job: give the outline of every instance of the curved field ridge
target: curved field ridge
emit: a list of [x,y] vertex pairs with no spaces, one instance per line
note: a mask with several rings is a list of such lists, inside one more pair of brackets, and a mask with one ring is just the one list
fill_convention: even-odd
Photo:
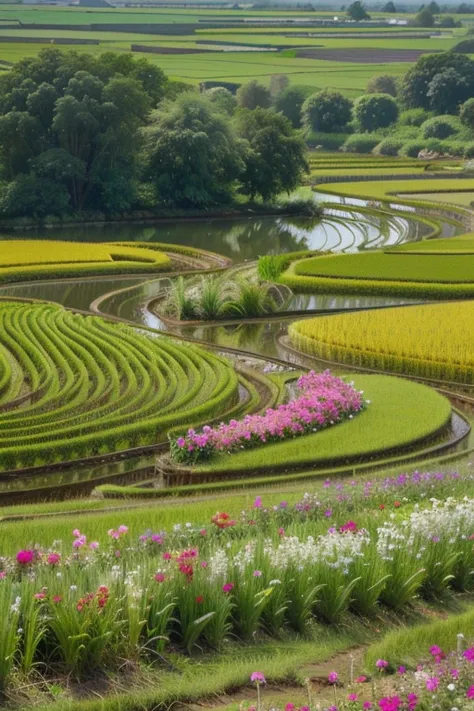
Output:
[[49,240],[0,240],[0,282],[36,279],[111,274],[136,273],[153,273],[170,269],[172,264],[170,257],[163,252],[164,246],[157,245],[155,249],[110,243],[86,243],[64,242]]
[[426,298],[461,298],[474,296],[474,238],[471,233],[460,237],[438,240],[432,239],[403,245],[382,251],[347,255],[327,255],[300,260],[291,264],[278,280],[298,292],[321,292],[361,294],[385,294]]
[[146,336],[125,325],[108,322],[98,317],[74,314],[58,306],[17,302],[0,302],[0,468],[11,469],[68,460],[90,455],[157,443],[173,426],[198,424],[221,414],[238,401],[238,379],[233,367],[225,360],[196,347]]
[[208,466],[194,469],[197,481],[200,473],[219,472],[225,477],[225,472],[269,470],[284,468],[313,466],[319,467],[342,461],[373,456],[420,442],[442,429],[450,421],[451,409],[449,401],[431,388],[401,379],[382,375],[358,375],[353,378],[356,388],[364,392],[364,397],[371,402],[367,408],[352,420],[346,420],[335,427],[302,437],[231,455],[220,455]]
[[454,381],[469,384],[474,383],[474,351],[472,347],[472,325],[474,321],[474,302],[456,302],[445,304],[434,304],[404,308],[389,308],[377,311],[343,314],[306,320],[290,324],[289,333],[293,345],[300,350],[315,357],[347,364],[357,367],[370,368],[440,380]]
[[474,259],[465,259],[463,255],[434,252],[430,254],[404,253],[393,252],[389,254],[373,252],[350,255],[328,255],[305,260],[295,263],[294,274],[308,276],[317,276],[347,279],[366,279],[387,281],[453,283],[474,283]]

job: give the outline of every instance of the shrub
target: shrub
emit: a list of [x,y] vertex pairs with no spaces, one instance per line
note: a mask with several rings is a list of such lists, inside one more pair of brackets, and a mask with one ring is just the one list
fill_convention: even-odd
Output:
[[445,154],[449,154],[451,156],[460,157],[464,155],[464,142],[457,140],[447,140],[441,142],[441,152]]
[[465,103],[461,105],[460,112],[460,120],[462,124],[470,129],[474,129],[474,98],[469,98]]
[[452,116],[437,116],[439,117],[434,117],[424,122],[421,127],[421,136],[426,139],[431,138],[443,139],[453,135],[459,130],[459,122]]
[[424,147],[424,142],[421,140],[411,140],[413,141],[408,141],[403,144],[399,151],[399,155],[404,157],[417,158],[419,153]]
[[237,101],[234,95],[229,90],[224,87],[214,87],[206,92],[206,96],[213,102],[218,109],[232,116],[237,106]]
[[379,93],[392,95],[391,96],[396,98],[398,89],[397,84],[397,77],[390,75],[379,75],[371,78],[367,85],[366,92],[368,94],[377,94]]
[[465,158],[474,158],[474,141],[473,143],[469,143],[465,145],[463,154]]
[[419,127],[427,120],[431,117],[430,113],[421,108],[416,108],[412,109],[409,109],[402,112],[399,117],[399,124],[406,126],[414,126]]
[[392,97],[386,94],[368,94],[360,97],[356,102],[354,108],[354,115],[357,122],[362,130],[371,131],[386,127],[396,122],[399,113],[397,101]]
[[351,118],[352,102],[339,92],[326,89],[308,97],[302,107],[302,121],[305,128],[309,131],[337,132],[346,127]]
[[375,147],[381,140],[381,136],[374,134],[362,134],[354,134],[348,137],[344,144],[343,149],[345,152],[356,153],[371,153]]
[[306,99],[312,92],[311,88],[306,86],[292,86],[282,91],[275,99],[274,106],[275,110],[283,113],[283,115],[287,117],[295,128],[299,128],[301,125],[301,112],[303,104]]
[[377,144],[373,150],[373,153],[377,155],[394,156],[398,155],[400,149],[404,143],[403,139],[398,139],[394,137],[388,137],[383,140],[378,144]]

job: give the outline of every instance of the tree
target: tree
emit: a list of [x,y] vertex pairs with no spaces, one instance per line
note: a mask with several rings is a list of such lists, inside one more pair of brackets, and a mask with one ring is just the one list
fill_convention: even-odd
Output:
[[428,86],[427,96],[430,102],[430,106],[437,114],[457,114],[459,105],[469,98],[469,86],[467,80],[458,72],[453,68],[449,68],[435,75]]
[[348,8],[347,13],[349,17],[353,20],[358,22],[365,20],[370,20],[370,16],[367,12],[361,0],[355,0]]
[[[108,53],[99,57],[73,52],[63,53],[52,47],[41,51],[37,57],[23,60],[16,64],[7,75],[0,77],[0,166],[3,176],[14,183],[2,190],[2,206],[18,214],[19,207],[11,208],[13,196],[18,195],[19,205],[38,217],[42,212],[42,206],[50,204],[51,210],[66,206],[78,210],[86,209],[113,212],[130,209],[135,199],[138,163],[137,157],[140,140],[140,129],[147,119],[150,108],[165,89],[167,81],[162,72],[144,60],[135,61],[132,57]],[[27,189],[35,180],[53,190],[56,185],[57,201],[47,200],[39,187],[32,192],[31,203],[25,197]],[[64,195],[69,196],[65,204]]]
[[386,94],[370,94],[361,96],[355,103],[354,108],[354,115],[361,129],[365,131],[374,131],[380,128],[384,128],[396,122],[399,112],[397,103],[394,98]]
[[303,103],[311,92],[311,88],[306,86],[291,86],[283,91],[276,99],[274,105],[275,110],[282,113],[285,117],[289,119],[294,128],[300,128],[301,126],[302,119],[301,115]]
[[468,96],[474,96],[474,62],[468,57],[462,54],[450,52],[426,55],[421,57],[405,76],[402,86],[402,97],[407,108],[416,108],[420,107],[429,110],[431,106],[431,98],[428,94],[429,86],[435,75],[451,68],[467,81]]
[[205,92],[205,96],[211,100],[215,106],[215,107],[229,115],[233,114],[237,106],[237,101],[234,95],[229,90],[224,87],[213,87]]
[[300,184],[304,174],[310,171],[306,156],[306,146],[304,140],[294,132],[290,122],[286,117],[273,111],[259,108],[252,111],[243,108],[236,116],[236,127],[239,137],[248,143],[245,159],[245,170],[241,178],[244,191],[252,197],[260,194],[264,200],[269,200],[283,191],[290,192]]
[[383,93],[391,95],[393,97],[397,97],[398,90],[397,77],[390,75],[382,75],[378,76],[373,76],[367,84],[366,93]]
[[470,98],[464,103],[462,105],[460,109],[460,119],[463,124],[470,129],[474,129],[474,98]]
[[336,132],[344,129],[351,119],[352,102],[338,91],[324,90],[308,97],[305,101],[302,107],[302,120],[303,124],[307,130],[330,132]]
[[229,201],[238,179],[245,169],[243,157],[245,148],[237,139],[232,130],[229,118],[224,114],[205,96],[185,93],[179,96],[174,102],[166,101],[151,114],[151,123],[143,131],[144,139],[143,158],[145,178],[155,185],[158,198],[168,205],[186,208],[197,207],[201,208]]
[[409,23],[413,26],[417,27],[428,28],[433,27],[435,23],[434,19],[433,14],[429,8],[425,7],[416,14],[415,18]]
[[241,86],[237,91],[237,102],[239,107],[252,110],[258,107],[265,108],[269,108],[272,102],[272,98],[269,89],[253,80],[246,84]]
[[381,11],[387,13],[396,13],[397,11],[395,6],[392,0],[388,0],[390,1],[388,2],[383,6]]
[[430,11],[433,15],[438,14],[440,14],[441,11],[439,6],[437,2],[434,1],[436,0],[432,0],[427,6]]
[[284,90],[288,88],[290,82],[288,77],[284,74],[273,74],[270,79],[270,93],[273,98],[274,99],[280,95]]

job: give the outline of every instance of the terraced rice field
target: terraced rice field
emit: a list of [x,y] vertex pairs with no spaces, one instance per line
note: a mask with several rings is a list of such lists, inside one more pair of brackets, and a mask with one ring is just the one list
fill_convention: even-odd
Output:
[[11,469],[79,458],[88,455],[152,444],[164,439],[168,430],[175,426],[209,420],[229,409],[238,402],[238,379],[233,367],[224,359],[192,346],[182,345],[163,338],[153,339],[121,324],[114,324],[97,317],[75,314],[55,305],[0,301],[0,468]]
[[301,351],[320,358],[359,367],[420,376],[431,379],[453,381],[470,384],[474,383],[474,354],[472,346],[472,325],[474,321],[474,302],[457,302],[446,304],[434,304],[398,309],[387,309],[323,317],[292,323],[288,330],[293,344]]
[[90,275],[128,273],[152,273],[169,270],[172,265],[171,259],[163,251],[160,245],[154,245],[152,248],[117,244],[100,244],[31,240],[9,240],[0,242],[0,282],[36,279],[47,277],[86,276]]

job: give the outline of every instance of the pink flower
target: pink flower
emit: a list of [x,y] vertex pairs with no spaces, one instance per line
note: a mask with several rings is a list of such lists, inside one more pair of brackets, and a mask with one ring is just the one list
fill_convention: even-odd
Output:
[[400,711],[403,702],[399,696],[394,696],[392,697],[385,697],[380,699],[378,703],[381,711]]
[[21,550],[17,553],[16,558],[17,562],[21,565],[28,565],[33,562],[34,558],[34,551],[25,549],[26,550]]
[[169,552],[165,552],[162,557],[163,557],[164,560],[171,560],[172,557],[170,553]]
[[62,597],[60,595],[56,595],[52,597],[53,603],[58,604],[61,602],[62,602]]
[[337,683],[338,679],[338,673],[335,671],[333,671],[329,673],[328,677],[328,681],[330,684],[334,684]]
[[434,645],[432,646],[431,646],[429,651],[432,656],[440,656],[443,654],[442,650],[439,646],[435,645]]
[[389,664],[386,660],[380,659],[378,659],[375,664],[375,665],[379,670],[383,670],[387,668],[389,665]]
[[349,701],[354,701],[354,702],[358,700],[358,698],[357,694],[353,693],[350,693],[347,698],[348,698]]
[[406,667],[402,665],[398,667],[398,674],[403,675],[406,673]]
[[233,582],[229,582],[231,583],[225,583],[222,587],[223,592],[226,593],[230,593],[233,589],[235,586]]
[[464,653],[463,654],[464,658],[470,662],[473,662],[474,664],[474,647],[469,647],[471,648],[466,649]]
[[278,530],[278,534],[280,537],[284,537],[285,535],[285,529],[281,527]]
[[295,705],[292,703],[287,703],[285,706],[285,711],[294,711],[295,709]]
[[89,548],[92,550],[95,550],[99,548],[99,542],[95,541],[93,541],[89,544]]
[[257,509],[262,507],[262,501],[261,496],[256,496],[253,506],[254,508],[258,508]]
[[207,536],[207,530],[205,529],[201,529],[200,531],[200,535],[204,537],[205,536]]
[[4,579],[8,576],[7,575],[6,571],[0,571],[0,579]]
[[259,570],[255,570],[253,573],[253,577],[260,577],[262,576],[262,572]]
[[127,534],[129,530],[127,526],[125,525],[120,525],[118,529],[119,534],[123,534],[121,535]]
[[467,698],[472,699],[474,698],[474,684],[467,689],[466,696]]
[[364,711],[370,711],[372,708],[372,703],[369,701],[367,701],[363,703],[363,707]]
[[160,572],[155,574],[154,579],[159,583],[161,583],[165,581],[165,575],[162,573]]
[[81,533],[79,529],[75,529],[72,531],[72,535],[75,537],[77,537],[81,536]]
[[364,683],[367,681],[367,677],[364,675],[360,675],[362,676],[358,676],[355,680],[356,683]]
[[60,554],[56,553],[50,553],[47,558],[47,563],[54,566],[55,565],[59,564],[61,558]]
[[435,691],[438,689],[439,685],[439,678],[437,677],[431,677],[426,680],[426,687],[428,691]]
[[37,600],[42,600],[46,598],[46,593],[44,592],[34,593],[34,598]]
[[266,684],[266,680],[264,674],[261,672],[256,672],[258,671],[251,673],[250,680],[253,682],[259,683]]
[[450,670],[450,673],[453,679],[458,679],[459,677],[459,670],[455,668]]

